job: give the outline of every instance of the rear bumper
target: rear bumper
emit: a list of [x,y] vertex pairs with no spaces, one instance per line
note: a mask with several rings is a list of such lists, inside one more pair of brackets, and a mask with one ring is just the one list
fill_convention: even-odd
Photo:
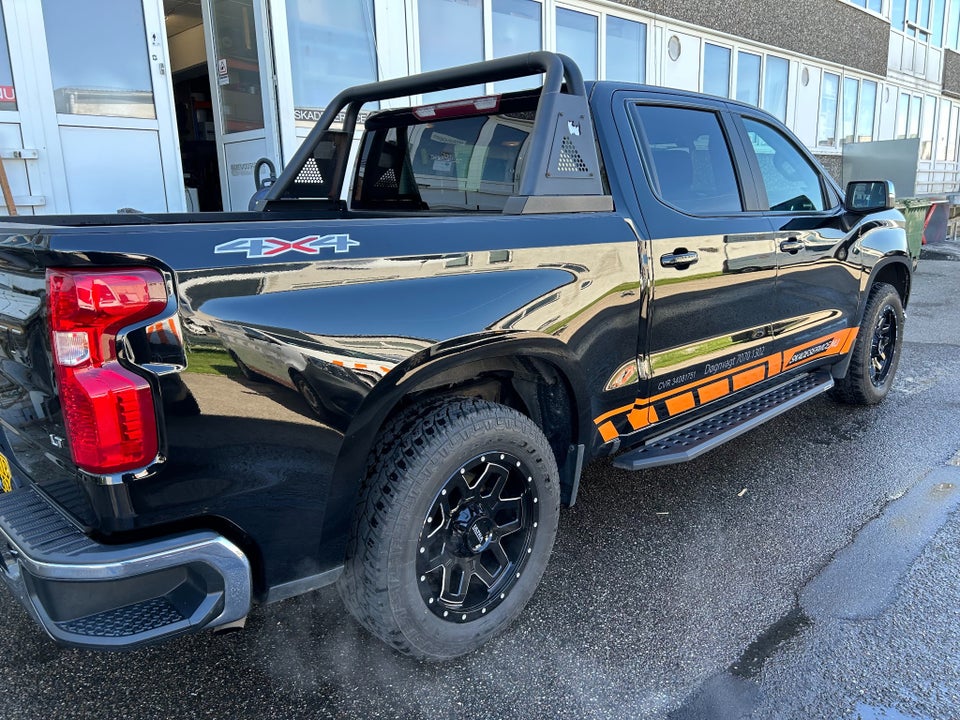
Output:
[[252,593],[251,571],[248,559],[234,544],[214,532],[194,532],[123,545],[104,545],[87,537],[48,502],[32,485],[0,496],[0,574],[21,602],[52,638],[63,645],[93,648],[129,648],[243,619],[249,611]]

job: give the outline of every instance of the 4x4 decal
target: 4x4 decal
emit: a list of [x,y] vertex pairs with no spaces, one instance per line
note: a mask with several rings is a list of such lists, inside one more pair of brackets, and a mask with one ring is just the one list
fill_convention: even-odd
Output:
[[234,253],[245,253],[247,258],[258,258],[273,257],[290,252],[297,252],[309,255],[319,255],[321,249],[330,248],[337,254],[348,253],[351,247],[357,246],[361,243],[350,238],[349,234],[331,234],[322,236],[312,235],[289,241],[274,237],[252,238],[240,238],[217,245],[214,249],[215,254]]

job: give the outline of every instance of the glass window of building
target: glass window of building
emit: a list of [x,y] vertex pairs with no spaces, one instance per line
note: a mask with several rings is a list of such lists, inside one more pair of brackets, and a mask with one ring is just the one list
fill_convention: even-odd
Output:
[[947,23],[946,41],[945,44],[949,47],[956,50],[960,45],[960,37],[957,36],[960,31],[960,3],[956,2],[951,2],[950,6],[949,17]]
[[841,135],[843,143],[853,142],[855,138],[855,126],[859,89],[859,82],[857,79],[848,77],[843,79],[843,85],[841,123]]
[[736,99],[759,107],[760,95],[759,97],[761,62],[761,57],[755,54],[739,51],[737,61],[737,78]]
[[938,161],[946,161],[948,149],[948,133],[950,117],[950,102],[943,98],[940,102],[940,109],[938,121],[936,152],[936,157]]
[[924,101],[921,125],[921,139],[920,152],[921,160],[931,160],[933,155],[933,148],[936,105],[937,101],[936,97],[928,95]]
[[917,24],[923,28],[930,28],[931,12],[931,0],[919,0],[918,5],[918,9]]
[[913,96],[910,103],[907,138],[919,138],[920,134],[920,124],[922,104],[922,96]]
[[767,55],[764,72],[763,109],[769,112],[782,122],[786,121],[789,68],[789,61],[784,58]]
[[685,108],[644,105],[635,105],[634,110],[642,125],[650,149],[644,160],[650,163],[657,193],[662,200],[679,209],[696,214],[742,211],[742,204],[730,153],[716,113]]
[[264,128],[264,121],[257,34],[253,30],[255,26],[253,0],[214,0],[211,6],[216,29],[215,38],[215,56],[219,63],[226,64],[228,72],[225,83],[222,78],[217,87],[220,94],[220,103],[225,133],[242,132]]
[[958,139],[958,123],[960,123],[960,107],[951,103],[951,112],[948,139],[948,154],[947,161],[952,162],[957,161]]
[[286,7],[295,111],[298,125],[312,126],[328,103],[343,89],[353,85],[371,82],[378,80],[374,27],[373,0],[359,0],[346,4],[336,0],[286,0]]
[[840,78],[838,74],[824,72],[821,87],[820,107],[818,121],[817,145],[821,147],[834,147],[837,143],[837,116]]
[[[493,56],[498,58],[521,53],[540,50],[542,46],[542,37],[541,4],[533,0],[492,0],[492,11]],[[536,76],[497,82],[494,91],[500,93],[534,87],[539,83]]]
[[724,97],[729,97],[730,89],[730,77],[731,49],[709,43],[704,44],[704,59],[703,92],[709,94]]
[[598,80],[598,18],[594,15],[561,8],[557,8],[556,13],[556,39],[557,51],[571,57],[577,64],[586,80]]
[[[484,60],[483,33],[483,0],[418,0],[418,18],[420,71],[425,72]],[[485,88],[481,85],[427,94],[423,100],[430,102],[456,98],[483,95]]]
[[82,3],[71,0],[41,0],[56,109],[58,113],[155,119],[154,102],[142,5],[128,0],[92,0]]
[[876,82],[868,80],[862,80],[860,87],[860,96],[857,114],[856,131],[858,142],[868,142],[873,140],[874,127],[876,104],[878,87]]
[[822,211],[825,206],[823,192],[818,172],[785,135],[771,126],[748,118],[742,118],[761,172],[770,210],[788,212]]
[[901,30],[905,29],[907,0],[892,0],[890,9],[891,17],[891,27],[897,30]]
[[944,25],[945,9],[945,0],[934,0],[932,12],[931,31],[931,42],[934,46],[941,47],[942,45]]
[[898,99],[898,104],[896,120],[896,128],[895,139],[905,139],[907,136],[909,107],[910,103],[910,98],[909,93],[901,92]]
[[647,29],[646,24],[612,16],[607,16],[606,29],[606,79],[641,83],[645,82],[645,68]]
[[7,110],[17,110],[16,96],[11,67],[5,28],[5,24],[2,7],[0,7],[0,111]]

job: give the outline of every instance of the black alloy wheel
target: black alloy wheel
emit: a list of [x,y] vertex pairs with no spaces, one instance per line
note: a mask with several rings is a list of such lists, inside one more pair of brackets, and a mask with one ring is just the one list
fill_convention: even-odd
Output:
[[509,407],[480,399],[446,398],[411,407],[385,426],[371,457],[368,477],[362,490],[338,588],[347,608],[370,631],[402,653],[429,660],[449,659],[474,650],[512,623],[530,600],[546,567],[556,534],[560,507],[559,475],[551,446],[539,427],[528,417]]
[[885,304],[880,312],[873,333],[871,345],[870,368],[870,379],[874,386],[882,387],[886,381],[895,357],[895,352],[899,345],[899,323],[896,311],[890,304]]
[[836,380],[831,394],[836,399],[847,404],[868,405],[877,404],[886,398],[893,384],[900,356],[904,323],[904,313],[900,295],[894,287],[885,283],[875,283],[870,292],[845,374]]
[[473,458],[450,477],[436,495],[424,521],[418,541],[418,557],[416,565],[421,597],[434,615],[452,622],[467,622],[496,608],[506,597],[522,574],[527,556],[532,553],[539,522],[538,498],[532,484],[530,471],[519,458],[509,453],[490,453]]

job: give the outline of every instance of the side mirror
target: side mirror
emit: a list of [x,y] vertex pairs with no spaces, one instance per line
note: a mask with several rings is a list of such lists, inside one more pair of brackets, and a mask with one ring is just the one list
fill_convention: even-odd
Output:
[[895,192],[893,182],[885,179],[876,181],[853,181],[847,185],[845,201],[845,207],[849,212],[858,213],[866,213],[892,209],[895,203]]

